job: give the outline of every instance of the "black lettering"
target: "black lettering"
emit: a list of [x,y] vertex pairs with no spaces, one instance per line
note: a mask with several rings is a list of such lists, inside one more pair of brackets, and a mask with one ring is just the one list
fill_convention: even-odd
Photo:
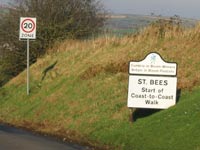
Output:
[[154,85],[154,80],[150,80],[150,85]]
[[27,23],[24,23],[24,28],[27,29],[28,25]]
[[33,37],[33,34],[23,34],[22,32],[22,38]]
[[158,105],[158,101],[156,100],[150,101],[152,100],[145,100],[146,105],[147,104],[154,105]]
[[29,28],[30,30],[33,26],[32,25],[32,23],[24,23],[24,28],[27,29]]
[[145,84],[146,83],[146,79],[138,79],[138,84]]
[[166,79],[164,82],[165,87],[166,86],[168,85],[168,81]]
[[167,86],[168,85],[168,81],[166,80],[150,80],[150,85],[160,85]]
[[132,93],[131,96],[133,98],[146,98],[147,97],[146,94],[141,94],[143,95],[139,94]]

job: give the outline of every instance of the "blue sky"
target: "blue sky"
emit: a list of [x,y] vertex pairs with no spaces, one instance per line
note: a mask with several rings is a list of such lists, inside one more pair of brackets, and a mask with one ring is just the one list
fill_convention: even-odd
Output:
[[171,16],[178,15],[182,17],[193,18],[200,19],[200,0],[101,0],[107,10],[114,13],[129,14],[140,14],[149,15],[152,13],[157,14],[155,15]]

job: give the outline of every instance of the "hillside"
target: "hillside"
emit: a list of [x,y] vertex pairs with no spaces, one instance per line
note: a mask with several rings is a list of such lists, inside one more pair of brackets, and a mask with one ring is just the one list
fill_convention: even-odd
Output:
[[[198,131],[200,127],[200,122],[198,119],[200,112],[200,63],[199,59],[200,53],[200,26],[190,29],[182,29],[178,26],[173,26],[166,24],[156,24],[147,27],[138,34],[125,37],[110,37],[106,36],[93,40],[78,41],[70,40],[55,44],[48,54],[42,58],[38,59],[37,63],[31,66],[31,92],[30,96],[26,96],[26,71],[23,72],[0,89],[0,121],[47,134],[59,136],[63,139],[93,146],[100,149],[149,150],[190,150],[196,150],[200,149],[200,134]],[[157,111],[139,110],[135,112],[134,116],[136,120],[133,124],[129,122],[129,111],[127,107],[128,67],[128,61],[133,60],[138,61],[144,58],[148,53],[153,51],[160,53],[165,60],[178,63],[178,78],[179,100],[177,105],[167,110]]]

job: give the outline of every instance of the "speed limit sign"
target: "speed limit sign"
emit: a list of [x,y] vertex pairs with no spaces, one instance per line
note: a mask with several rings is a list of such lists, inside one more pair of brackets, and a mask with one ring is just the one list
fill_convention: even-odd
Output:
[[20,20],[20,29],[19,38],[22,39],[36,39],[36,18],[21,17]]
[[19,34],[19,40],[26,40],[27,42],[27,95],[29,95],[30,89],[30,67],[29,62],[30,58],[29,53],[29,45],[30,39],[36,39],[36,18],[24,17],[20,17]]

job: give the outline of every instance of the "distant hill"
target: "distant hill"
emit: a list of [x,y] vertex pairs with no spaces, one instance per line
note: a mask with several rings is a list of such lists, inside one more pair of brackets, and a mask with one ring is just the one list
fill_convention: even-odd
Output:
[[[105,26],[107,30],[114,33],[115,34],[120,34],[124,35],[126,34],[133,33],[147,26],[153,22],[157,21],[155,20],[163,19],[168,20],[172,17],[154,16],[137,15],[129,14],[112,14],[109,16],[107,16],[108,19]],[[182,26],[187,27],[193,27],[197,24],[198,20],[193,19],[181,18],[180,18],[182,21]]]

